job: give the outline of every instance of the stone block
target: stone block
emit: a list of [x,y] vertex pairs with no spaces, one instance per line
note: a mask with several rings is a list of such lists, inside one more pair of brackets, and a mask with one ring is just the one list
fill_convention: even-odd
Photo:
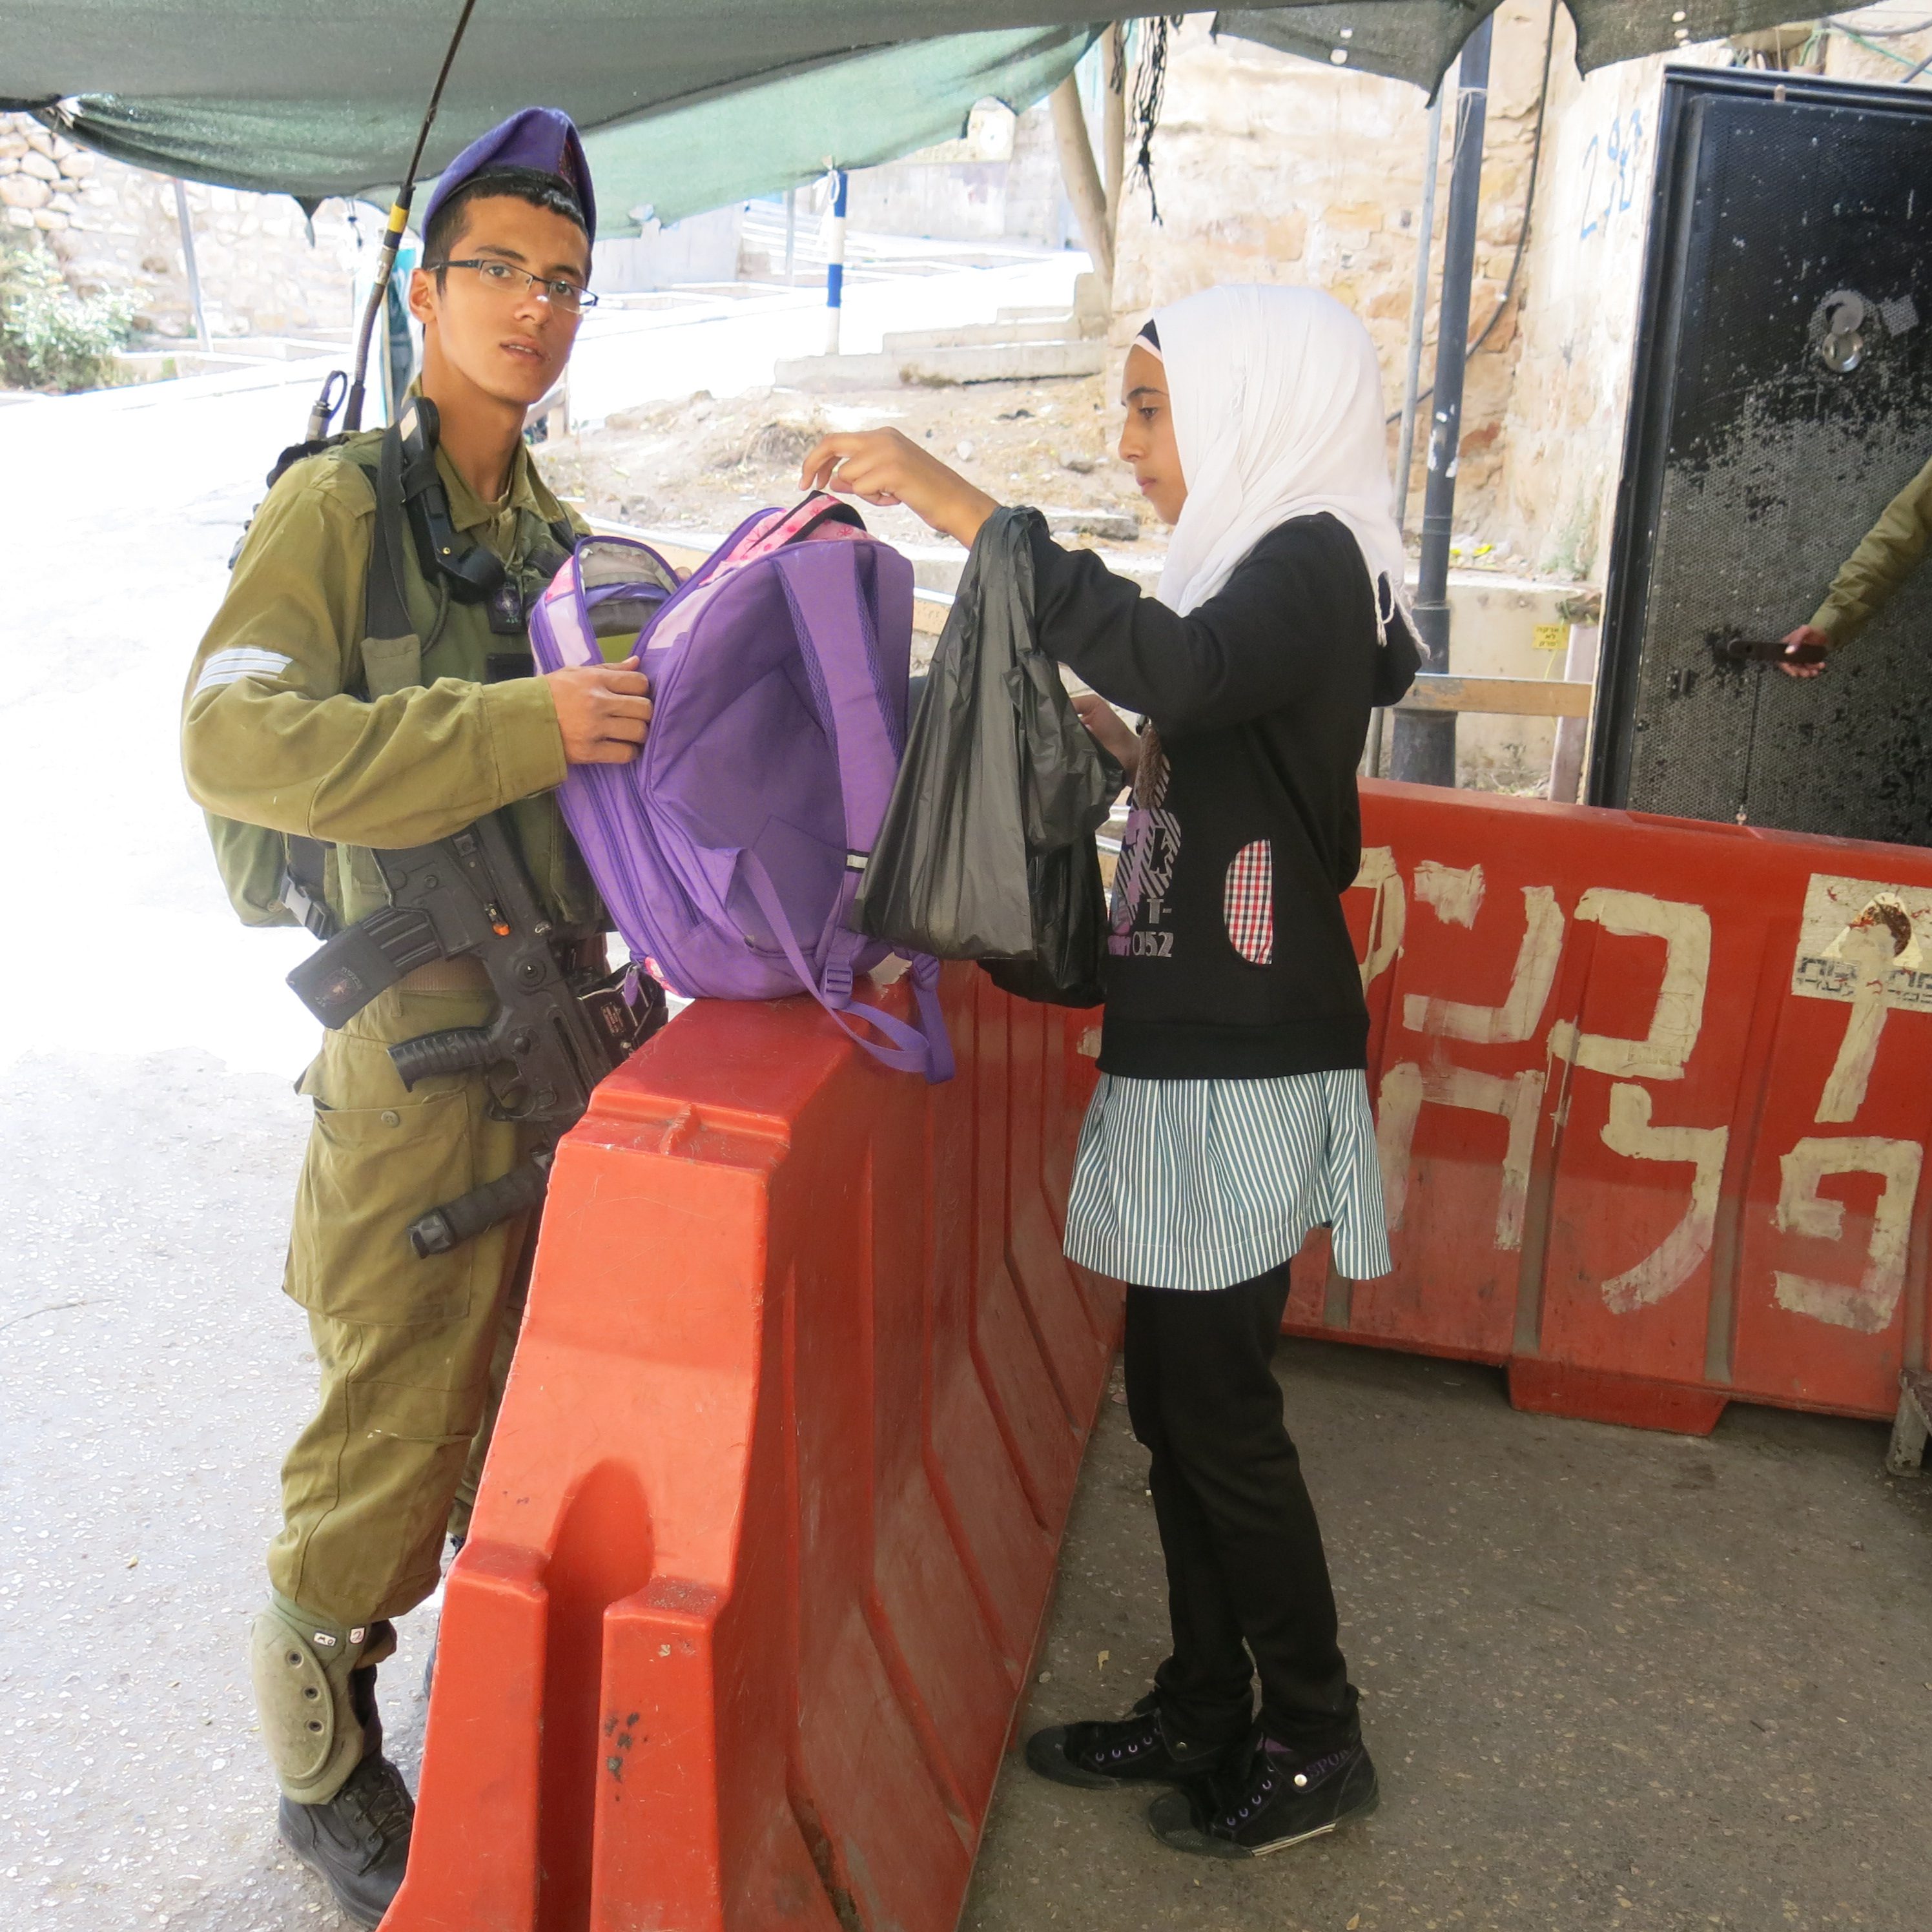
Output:
[[58,232],[67,229],[69,225],[69,218],[64,214],[50,207],[34,210],[33,219],[37,228],[50,232]]
[[3,212],[8,224],[16,228],[32,230],[34,225],[32,212],[26,208],[5,205],[0,212]]
[[44,182],[22,173],[0,178],[0,204],[12,208],[32,210],[46,206],[51,200],[51,190]]
[[56,162],[46,154],[31,150],[20,158],[19,171],[35,178],[51,182],[59,179],[59,170]]
[[1336,229],[1378,232],[1384,225],[1384,212],[1378,205],[1367,203],[1332,206],[1326,211],[1326,220]]
[[1300,260],[1306,250],[1309,218],[1304,211],[1296,208],[1268,223],[1265,230],[1264,251],[1270,260],[1283,262]]
[[84,180],[94,174],[96,168],[96,157],[85,149],[74,148],[59,157],[58,165],[61,174],[72,180]]
[[30,123],[23,130],[27,143],[31,149],[50,158],[53,153],[53,137],[50,132]]

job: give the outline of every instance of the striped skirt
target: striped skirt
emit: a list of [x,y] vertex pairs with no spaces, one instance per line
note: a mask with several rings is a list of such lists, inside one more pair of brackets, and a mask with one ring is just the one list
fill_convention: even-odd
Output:
[[1073,1262],[1132,1285],[1200,1291],[1225,1288],[1260,1276],[1296,1254],[1312,1227],[1329,1226],[1336,1271],[1351,1280],[1369,1280],[1391,1270],[1376,1134],[1364,1072],[1356,1069],[1263,1079],[1140,1079],[1102,1075],[1082,1127],[1066,1216],[1065,1252]]

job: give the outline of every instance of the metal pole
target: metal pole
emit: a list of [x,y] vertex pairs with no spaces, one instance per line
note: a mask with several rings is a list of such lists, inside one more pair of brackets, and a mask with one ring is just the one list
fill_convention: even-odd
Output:
[[[1445,76],[1430,104],[1415,270],[1408,340],[1397,461],[1394,479],[1394,514],[1399,533],[1405,536],[1430,269],[1444,100],[1450,84]],[[1365,776],[1380,776],[1386,728],[1386,711],[1378,707],[1372,712],[1360,769]]]
[[[1477,238],[1492,19],[1487,16],[1466,41],[1460,56],[1456,134],[1445,228],[1444,254],[1418,592],[1414,608],[1427,657],[1425,670],[1441,674],[1450,664],[1450,612],[1447,595],[1474,252]],[[1454,787],[1456,767],[1456,716],[1401,712],[1394,723],[1391,776],[1399,779]]]
[[1415,279],[1412,295],[1395,488],[1395,515],[1399,530],[1405,534],[1424,343],[1437,190],[1444,98],[1449,83],[1444,78],[1429,108]]
[[178,177],[173,182],[174,196],[197,342],[203,353],[209,352],[212,346],[205,315],[190,214],[184,182]]
[[787,188],[784,198],[784,276],[788,286],[793,284],[794,278],[796,231],[796,188]]
[[835,355],[839,353],[845,249],[848,178],[844,170],[834,171],[826,276],[826,354]]

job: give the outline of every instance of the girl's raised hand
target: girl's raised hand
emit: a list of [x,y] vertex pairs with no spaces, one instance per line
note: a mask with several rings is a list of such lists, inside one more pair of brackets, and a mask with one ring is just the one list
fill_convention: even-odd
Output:
[[1142,745],[1139,736],[1122,719],[1110,703],[1097,693],[1089,691],[1074,696],[1072,700],[1076,712],[1090,734],[1124,767],[1131,783],[1136,778]]
[[970,548],[985,520],[998,506],[992,498],[898,430],[886,429],[828,434],[807,454],[802,467],[801,488],[854,496],[882,507],[903,503],[925,522]]

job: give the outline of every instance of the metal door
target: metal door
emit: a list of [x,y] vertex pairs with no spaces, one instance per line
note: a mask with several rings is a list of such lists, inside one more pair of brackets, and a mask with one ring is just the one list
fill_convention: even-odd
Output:
[[1932,842],[1932,562],[1816,680],[1798,682],[1766,664],[1723,664],[1714,646],[1728,639],[1778,638],[1810,617],[1838,569],[1896,492],[1932,458],[1932,96],[1916,91],[1741,72],[1675,70],[1667,72],[1625,454],[1606,612],[1604,676],[1592,761],[1591,801],[1678,815],[1914,844]]

